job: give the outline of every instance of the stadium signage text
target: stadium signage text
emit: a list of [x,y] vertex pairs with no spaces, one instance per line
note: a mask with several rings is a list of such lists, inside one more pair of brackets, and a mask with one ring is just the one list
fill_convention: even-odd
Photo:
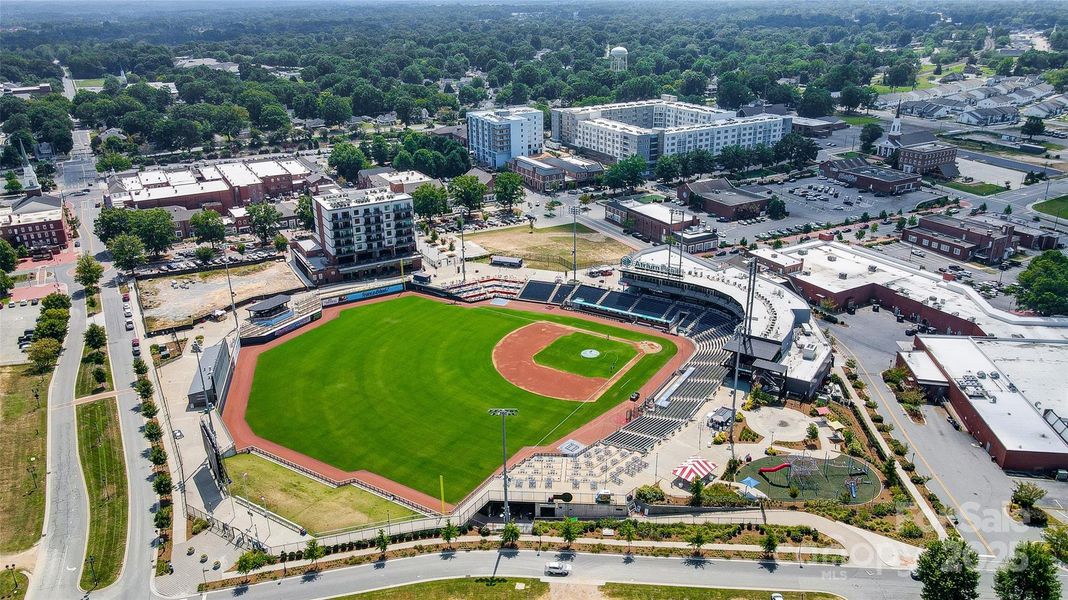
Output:
[[682,274],[682,269],[678,267],[639,261],[634,263],[633,267],[640,270],[654,272],[681,278]]

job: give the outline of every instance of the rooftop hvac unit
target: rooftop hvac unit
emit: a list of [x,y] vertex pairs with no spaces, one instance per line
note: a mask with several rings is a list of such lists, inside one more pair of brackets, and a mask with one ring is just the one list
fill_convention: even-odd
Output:
[[837,260],[837,257],[834,255],[828,255],[827,258],[828,261],[833,262]]
[[990,401],[992,404],[996,404],[997,402],[997,396],[993,394],[991,394],[990,397]]
[[991,380],[996,380],[1000,378],[1000,374],[997,372],[990,372],[989,375]]
[[797,251],[797,253],[802,256],[806,256],[808,254],[808,250],[806,249],[802,249]]
[[839,272],[838,274],[838,278],[843,280],[847,279],[847,274],[844,272]]
[[986,372],[984,371],[978,371],[977,374],[976,374],[979,379],[985,379],[986,377]]
[[802,271],[802,273],[803,276],[811,276],[811,270],[806,270]]
[[869,265],[868,267],[868,271],[871,273],[875,273],[877,270],[877,266],[875,265]]

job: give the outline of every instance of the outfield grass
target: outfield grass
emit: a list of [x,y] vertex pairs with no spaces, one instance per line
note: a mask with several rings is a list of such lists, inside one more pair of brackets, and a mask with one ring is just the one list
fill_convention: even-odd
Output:
[[1068,195],[1066,195],[1035,204],[1034,207],[1037,211],[1057,217],[1064,218],[1068,218]]
[[[113,390],[113,381],[106,345],[99,350],[104,356],[103,362],[98,365],[87,358],[92,351],[89,347],[84,346],[82,358],[80,363],[76,381],[75,398],[81,397]],[[92,374],[98,366],[105,371],[106,377],[104,384],[98,384]]]
[[[44,519],[47,422],[47,398],[50,375],[37,375],[29,364],[0,366],[0,553],[15,553],[30,548],[40,537]],[[37,408],[33,395],[34,386],[39,386],[41,409]]]
[[856,115],[840,114],[839,118],[853,126],[862,126],[868,124],[878,124],[883,121],[877,117],[866,115]]
[[[108,397],[77,406],[77,427],[79,456],[88,491],[90,515],[87,549],[80,582],[82,589],[89,590],[106,587],[118,578],[124,561],[128,513],[127,484],[121,434],[115,397]],[[97,579],[95,583],[88,561],[89,554],[95,558],[94,568]]]
[[[539,599],[545,597],[549,592],[549,583],[536,579],[514,578],[492,578],[482,577],[453,579],[428,582],[341,597],[335,600],[484,600],[502,600]],[[516,584],[523,584],[523,590],[516,589]]]
[[409,517],[415,512],[354,486],[331,487],[254,454],[237,454],[224,460],[225,469],[233,482],[230,487],[231,492],[259,505],[265,497],[269,510],[302,526],[310,532],[317,535],[332,530]]
[[987,183],[965,183],[950,181],[948,182],[942,182],[942,185],[961,191],[981,196],[986,196],[995,194],[1006,190],[1005,186]]
[[[652,585],[611,583],[607,583],[599,588],[604,595],[612,600],[767,600],[775,590],[752,590]],[[842,600],[839,595],[819,592],[780,592],[785,600]]]
[[[598,336],[577,332],[560,337],[534,356],[534,361],[538,364],[563,371],[588,377],[610,378],[624,366],[637,354],[637,350],[629,344],[611,340]],[[600,354],[597,358],[585,358],[580,353],[587,349],[599,350]]]
[[[678,351],[668,339],[562,315],[538,314],[493,307],[465,308],[414,296],[360,306],[343,311],[338,318],[260,355],[245,419],[256,434],[347,471],[366,469],[437,498],[439,494],[439,475],[444,475],[446,501],[455,503],[481,482],[500,464],[500,421],[486,414],[490,407],[515,407],[520,414],[508,420],[508,454],[526,446],[552,442],[608,410],[637,390]],[[492,365],[492,349],[507,333],[532,322],[548,320],[628,340],[652,340],[662,345],[663,351],[645,356],[596,402],[580,403],[551,399],[521,390],[504,379]]]

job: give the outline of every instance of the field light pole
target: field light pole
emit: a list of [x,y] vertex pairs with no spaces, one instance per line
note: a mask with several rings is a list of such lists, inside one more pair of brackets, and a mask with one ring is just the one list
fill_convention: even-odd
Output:
[[579,206],[570,206],[569,211],[573,218],[573,248],[572,252],[573,260],[573,278],[577,281],[577,216],[580,211]]
[[488,411],[489,415],[498,415],[501,417],[502,429],[502,458],[504,490],[504,520],[506,524],[511,521],[508,499],[508,482],[507,461],[506,438],[506,417],[510,416],[514,416],[518,414],[518,409],[500,408],[495,408]]
[[466,283],[466,260],[464,236],[466,219],[470,211],[465,207],[461,207],[459,211],[461,216],[460,224],[461,242],[461,263],[462,283]]

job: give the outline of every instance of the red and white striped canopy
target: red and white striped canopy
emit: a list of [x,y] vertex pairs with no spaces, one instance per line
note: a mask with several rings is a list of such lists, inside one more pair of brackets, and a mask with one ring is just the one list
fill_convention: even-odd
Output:
[[703,458],[695,456],[688,459],[677,467],[672,471],[673,475],[686,481],[691,482],[695,479],[702,479],[713,473],[716,467],[714,464]]

